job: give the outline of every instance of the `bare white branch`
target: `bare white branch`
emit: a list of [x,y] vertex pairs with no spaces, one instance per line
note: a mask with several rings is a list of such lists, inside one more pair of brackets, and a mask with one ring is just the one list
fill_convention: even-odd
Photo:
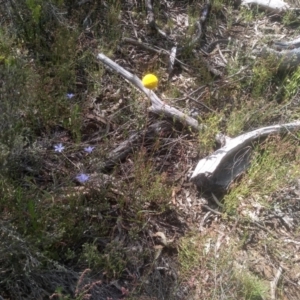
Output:
[[154,92],[144,87],[142,81],[135,75],[129,72],[119,65],[103,54],[101,52],[97,57],[100,61],[112,69],[116,72],[121,75],[141,91],[150,99],[152,105],[148,110],[156,114],[162,114],[174,119],[190,127],[194,130],[198,131],[204,127],[203,125],[199,125],[197,120],[183,113],[177,109],[168,105],[161,100]]

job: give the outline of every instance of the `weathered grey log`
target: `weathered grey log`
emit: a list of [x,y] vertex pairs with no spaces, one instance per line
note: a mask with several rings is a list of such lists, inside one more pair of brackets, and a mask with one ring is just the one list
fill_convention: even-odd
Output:
[[246,133],[232,139],[228,139],[227,144],[207,157],[200,160],[191,177],[191,180],[196,184],[198,188],[204,188],[213,191],[217,189],[225,191],[235,178],[236,178],[247,168],[250,162],[250,156],[253,142],[266,137],[272,134],[293,131],[300,129],[300,121],[294,121],[296,122],[280,125],[275,125],[262,128]]
[[253,4],[263,8],[270,11],[274,12],[279,13],[287,11],[291,9],[290,5],[283,1],[279,0],[242,0],[242,5],[246,5]]
[[156,114],[160,115],[164,115],[180,122],[185,125],[189,126],[192,129],[198,131],[206,126],[198,124],[198,121],[191,117],[183,113],[177,109],[168,105],[161,100],[154,92],[144,87],[142,81],[135,75],[129,72],[103,54],[101,52],[97,57],[99,60],[119,74],[121,75],[130,82],[141,91],[150,99],[152,106],[148,110]]

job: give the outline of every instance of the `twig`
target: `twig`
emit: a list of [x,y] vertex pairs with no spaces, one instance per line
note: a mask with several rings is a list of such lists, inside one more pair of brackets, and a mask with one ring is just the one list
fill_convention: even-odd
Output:
[[252,223],[253,224],[265,231],[269,233],[270,235],[277,239],[278,237],[270,230],[259,223],[254,221],[250,223]]
[[227,77],[226,80],[230,78],[240,74],[242,72],[249,68],[249,66],[245,66],[247,67],[241,67],[241,69],[237,72]]
[[219,207],[222,207],[225,206],[221,203],[219,201],[216,196],[215,196],[213,192],[211,192],[212,196],[212,197],[214,201]]
[[208,17],[210,12],[211,5],[209,4],[205,4],[201,12],[200,18],[196,21],[194,25],[197,27],[197,33],[194,39],[189,43],[188,47],[191,48],[197,44],[199,42],[203,35],[204,34],[203,29],[203,28]]
[[158,27],[155,21],[155,16],[153,10],[152,4],[152,0],[145,0],[145,4],[147,9],[147,17],[150,27],[155,30],[166,39],[170,39],[168,35]]
[[211,211],[208,211],[204,216],[201,221],[199,226],[199,230],[202,231],[204,230],[204,223],[208,218],[211,214]]
[[[140,47],[148,51],[161,55],[170,57],[170,56],[172,52],[172,48],[171,51],[166,50],[166,49],[155,47],[150,46],[150,45],[139,41],[131,38],[123,38],[122,41],[124,43],[135,45]],[[176,62],[180,64],[183,69],[187,72],[189,72],[191,68],[191,66],[189,66],[182,61],[177,58],[175,55],[174,59]]]
[[[212,112],[215,112],[216,114],[216,111],[210,108],[205,104],[202,102],[200,102],[188,95],[184,98],[186,98],[200,105],[201,105],[207,109]],[[177,99],[176,101],[178,101]]]
[[207,205],[204,205],[203,203],[202,207],[203,207],[217,215],[222,215],[222,213],[211,208]]
[[228,62],[224,56],[220,48],[219,44],[218,43],[217,47],[219,54],[223,60],[226,65],[228,64]]
[[168,54],[168,51],[163,49],[162,50],[158,49],[156,49],[147,44],[141,42],[137,40],[130,38],[126,38],[126,37],[122,39],[123,44],[124,43],[126,43],[138,46],[148,51],[156,53],[161,54],[161,53]]

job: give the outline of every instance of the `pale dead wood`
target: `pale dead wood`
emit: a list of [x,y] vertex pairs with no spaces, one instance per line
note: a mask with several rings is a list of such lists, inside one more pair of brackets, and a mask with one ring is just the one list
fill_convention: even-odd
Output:
[[116,72],[121,75],[141,91],[150,99],[152,106],[148,110],[156,114],[161,115],[161,114],[178,121],[196,131],[204,128],[206,126],[198,124],[197,120],[183,113],[177,109],[168,105],[161,100],[154,92],[144,87],[142,81],[135,75],[126,70],[103,54],[101,52],[97,57],[100,61],[112,69]]
[[177,46],[175,46],[171,48],[169,59],[168,69],[169,79],[171,76],[172,71],[173,73],[176,58],[177,52]]
[[270,284],[271,290],[271,300],[276,300],[276,289],[278,282],[283,270],[284,269],[280,266],[278,269],[274,279],[273,278],[273,282],[272,280]]
[[273,134],[297,130],[300,128],[300,121],[294,121],[296,122],[280,125],[275,125],[262,128],[243,134],[235,138],[226,141],[227,144],[207,157],[199,161],[190,179],[201,189],[204,185],[207,189],[217,187],[225,189],[231,182],[246,169],[249,164],[250,158],[251,146],[254,141],[268,136],[268,135]]
[[251,4],[256,5],[270,11],[277,13],[279,13],[287,11],[291,9],[290,5],[283,1],[279,0],[242,0],[242,5],[247,5]]

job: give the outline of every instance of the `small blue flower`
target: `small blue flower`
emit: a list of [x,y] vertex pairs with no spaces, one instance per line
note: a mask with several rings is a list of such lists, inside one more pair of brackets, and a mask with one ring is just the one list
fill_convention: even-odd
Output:
[[72,99],[75,95],[72,93],[67,93],[67,95],[66,95],[68,99]]
[[63,143],[60,143],[54,146],[54,151],[57,152],[61,153],[64,149],[65,147],[61,144]]
[[84,183],[89,180],[90,176],[86,174],[82,173],[78,175],[77,174],[76,178],[80,183]]
[[85,152],[90,153],[94,150],[95,147],[93,146],[87,146],[89,147],[85,147],[84,150]]

